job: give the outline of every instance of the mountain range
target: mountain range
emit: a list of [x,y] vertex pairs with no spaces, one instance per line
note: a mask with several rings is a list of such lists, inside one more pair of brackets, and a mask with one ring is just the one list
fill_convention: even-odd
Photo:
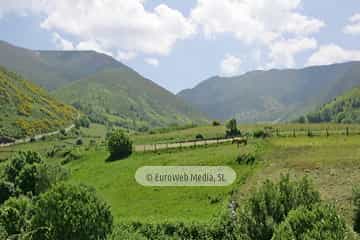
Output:
[[213,77],[202,82],[194,88],[181,91],[178,95],[190,104],[190,103],[199,110],[207,114],[214,119],[225,120],[234,117],[241,122],[275,122],[292,120],[304,113],[314,110],[337,96],[342,94],[352,88],[360,85],[360,62],[349,62],[347,63],[309,67],[302,69],[293,69],[279,70],[275,69],[266,71],[254,71],[246,73],[240,76],[230,77]]
[[141,130],[153,127],[162,127],[174,124],[180,125],[206,123],[207,119],[203,114],[196,110],[180,98],[150,80],[145,78],[130,68],[111,57],[94,51],[38,51],[17,47],[5,42],[0,42],[0,65],[18,73],[38,85],[45,88],[60,101],[70,104],[86,114],[95,122],[120,126],[126,128]]

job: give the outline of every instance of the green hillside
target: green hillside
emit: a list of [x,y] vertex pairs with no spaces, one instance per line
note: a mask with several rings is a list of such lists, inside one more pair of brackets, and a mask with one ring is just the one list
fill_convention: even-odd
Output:
[[1,139],[9,138],[19,138],[27,136],[32,136],[36,134],[49,132],[70,125],[77,116],[77,111],[73,108],[58,102],[48,95],[45,91],[14,73],[8,71],[4,68],[0,67],[0,136]]
[[343,95],[337,97],[328,103],[322,106],[318,111],[312,112],[306,115],[306,118],[301,117],[300,120],[302,121],[307,120],[312,123],[328,122],[345,123],[360,123],[360,88],[354,88],[348,92]]
[[343,93],[355,86],[360,85],[360,62],[351,62],[347,63],[312,67],[302,69],[275,70],[263,71],[253,71],[240,76],[226,78],[222,77],[214,77],[204,81],[194,88],[185,90],[177,94],[182,98],[213,118],[224,119],[235,117],[241,122],[275,122],[291,120],[300,115],[310,111],[316,107],[320,106],[336,96]]
[[0,41],[0,65],[4,66],[10,70],[17,72],[24,76],[38,85],[47,89],[52,90],[63,86],[67,84],[85,77],[109,67],[114,68],[127,68],[127,67],[109,56],[92,51],[35,51],[17,47],[5,42]]
[[104,123],[111,123],[118,126],[140,130],[144,130],[150,127],[161,127],[176,124],[185,124],[202,123],[206,122],[206,118],[186,104],[180,99],[151,81],[144,78],[135,72],[129,69],[108,69],[97,73],[86,79],[80,80],[55,91],[54,94],[57,98],[71,104],[88,115],[93,122]]
[[54,95],[64,102],[71,104],[88,115],[93,122],[110,124],[133,129],[144,130],[150,127],[163,127],[173,124],[180,125],[206,122],[206,118],[179,98],[165,89],[146,79],[128,67],[109,56],[92,51],[35,51],[17,47],[5,42],[0,41],[0,63],[6,67],[21,74],[31,81],[54,92]]

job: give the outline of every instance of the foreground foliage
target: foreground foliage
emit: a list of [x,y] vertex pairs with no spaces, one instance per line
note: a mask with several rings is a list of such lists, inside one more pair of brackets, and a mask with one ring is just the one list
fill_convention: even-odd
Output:
[[334,240],[345,239],[347,230],[345,222],[342,218],[338,216],[334,207],[329,205],[317,205],[310,209],[304,206],[290,212],[288,216],[285,221],[280,224],[274,234],[273,240],[286,240],[290,239],[299,240],[305,239],[320,240],[326,239],[327,240]]
[[62,184],[56,186],[49,191],[43,194],[35,201],[33,210],[33,216],[31,220],[31,229],[35,230],[33,235],[35,239],[44,239],[59,240],[63,239],[72,240],[90,240],[105,239],[107,234],[111,233],[113,220],[110,210],[108,205],[97,197],[94,191],[87,187]]

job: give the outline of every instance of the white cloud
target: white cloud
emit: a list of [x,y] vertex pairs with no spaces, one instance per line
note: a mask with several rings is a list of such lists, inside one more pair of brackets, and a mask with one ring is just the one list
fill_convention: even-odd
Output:
[[134,52],[128,51],[129,52],[118,51],[117,56],[116,58],[122,61],[128,61],[133,59],[138,55]]
[[57,48],[63,50],[74,50],[74,46],[73,46],[72,42],[69,41],[63,38],[57,33],[53,33],[53,40]]
[[326,24],[318,19],[300,14],[302,0],[239,0],[198,0],[196,6],[191,13],[191,19],[200,26],[206,37],[214,38],[218,35],[224,33],[230,33],[241,42],[251,45],[257,49],[264,48],[263,53],[260,57],[267,56],[270,62],[267,67],[291,67],[296,65],[295,59],[295,55],[307,50],[316,48],[317,44],[316,40],[310,37],[310,35],[319,31]]
[[238,74],[241,73],[241,66],[242,62],[240,58],[237,57],[230,54],[226,54],[226,55],[220,64],[220,69],[221,75],[226,76],[233,76]]
[[232,33],[238,39],[249,44],[254,41],[267,44],[271,44],[275,40],[282,37],[286,34],[292,34],[298,36],[305,36],[319,31],[325,24],[321,21],[317,19],[302,15],[296,11],[300,9],[301,0],[275,0],[271,1],[267,0],[198,0],[197,5],[191,12],[191,17],[193,21],[201,26],[206,36],[213,36],[220,33]]
[[269,57],[270,55],[271,62],[268,67],[271,68],[276,66],[293,67],[296,65],[294,56],[299,53],[308,50],[317,48],[317,41],[312,38],[293,38],[295,39],[282,40],[274,43],[270,48],[270,52]]
[[349,50],[341,48],[341,47],[334,44],[328,44],[330,45],[325,45],[320,47],[320,49],[311,56],[308,60],[307,65],[324,65],[349,61],[360,61],[360,50]]
[[345,26],[343,30],[345,32],[343,33],[354,35],[360,35],[360,13],[356,14],[355,14],[351,17],[350,17],[348,25]]
[[148,64],[153,66],[156,67],[160,64],[159,63],[158,59],[154,58],[147,58],[143,60]]
[[179,40],[188,38],[196,32],[195,26],[178,11],[163,4],[159,5],[150,11],[146,10],[143,5],[144,0],[14,0],[10,1],[0,1],[0,13],[5,14],[8,12],[16,12],[22,14],[40,14],[44,16],[44,20],[41,24],[42,27],[53,32],[62,32],[71,35],[80,42],[78,48],[95,47],[94,50],[110,53],[114,56],[119,55],[117,51],[124,52],[143,53],[150,54],[165,55],[169,54],[175,43]]

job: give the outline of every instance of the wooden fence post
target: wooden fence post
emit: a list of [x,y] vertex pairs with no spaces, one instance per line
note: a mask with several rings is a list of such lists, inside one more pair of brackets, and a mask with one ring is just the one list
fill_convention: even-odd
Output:
[[296,131],[297,130],[293,129],[293,137],[296,137]]
[[326,130],[326,136],[329,137],[329,132],[327,127]]
[[346,127],[346,136],[349,136],[349,127]]

